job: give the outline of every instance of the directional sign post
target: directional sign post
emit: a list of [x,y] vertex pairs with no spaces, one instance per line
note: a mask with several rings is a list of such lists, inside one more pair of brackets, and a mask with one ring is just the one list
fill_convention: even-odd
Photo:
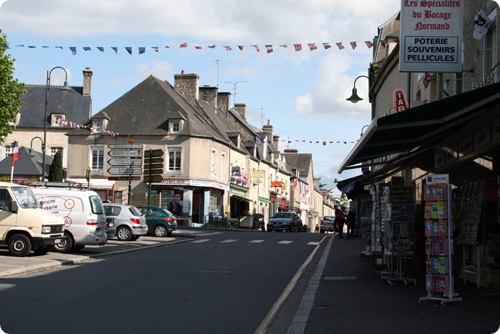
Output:
[[163,173],[164,151],[160,149],[155,149],[157,150],[150,149],[148,153],[145,154],[144,161],[144,182],[148,182],[148,206],[150,206],[151,184],[153,182],[161,182],[163,178],[162,175]]
[[112,157],[142,157],[142,151],[138,150],[111,150],[107,153]]
[[139,159],[120,159],[114,158],[109,160],[108,159],[108,164],[114,166],[128,166],[133,167],[140,166],[142,165],[142,161]]
[[141,168],[127,167],[112,167],[108,169],[108,173],[112,175],[140,175],[141,173]]

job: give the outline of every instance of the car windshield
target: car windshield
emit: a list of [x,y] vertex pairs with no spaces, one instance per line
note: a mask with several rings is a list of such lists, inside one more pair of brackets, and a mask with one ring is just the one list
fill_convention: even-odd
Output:
[[324,218],[325,222],[326,220],[331,221],[335,220],[334,219],[334,217],[332,216],[325,216]]
[[15,196],[17,201],[21,207],[26,208],[39,208],[38,204],[37,203],[36,198],[30,188],[24,187],[12,187],[12,190]]
[[142,216],[141,212],[135,207],[129,207],[129,210],[132,215],[137,216]]
[[294,216],[294,214],[290,212],[279,212],[281,213],[276,213],[273,218],[293,218]]

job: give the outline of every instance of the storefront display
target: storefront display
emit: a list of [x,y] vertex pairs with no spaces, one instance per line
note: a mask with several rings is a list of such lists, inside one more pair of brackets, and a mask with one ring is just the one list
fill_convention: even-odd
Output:
[[453,248],[451,216],[451,190],[448,174],[436,174],[427,177],[424,189],[425,213],[424,211],[426,245],[425,249],[426,257],[426,286],[427,296],[419,298],[419,302],[426,300],[438,300],[443,304],[462,300],[454,290],[454,280],[452,268],[452,256]]

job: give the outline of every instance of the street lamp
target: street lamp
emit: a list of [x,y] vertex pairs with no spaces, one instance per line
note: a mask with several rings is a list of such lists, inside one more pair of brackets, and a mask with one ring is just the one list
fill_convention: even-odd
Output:
[[50,77],[52,73],[52,71],[58,68],[63,70],[65,73],[65,78],[64,85],[62,89],[63,90],[72,90],[69,86],[67,80],[67,76],[68,78],[67,72],[64,68],[60,66],[56,66],[49,71],[47,71],[46,83],[45,102],[44,118],[43,122],[44,126],[44,132],[42,144],[43,144],[42,149],[43,149],[42,164],[42,178],[41,182],[45,180],[45,165],[46,147],[46,143],[47,121],[48,98],[48,93],[50,86]]
[[352,103],[356,103],[364,99],[362,99],[362,98],[357,95],[357,90],[355,87],[356,82],[359,78],[364,77],[368,79],[369,79],[369,77],[365,75],[361,75],[357,77],[354,82],[354,86],[352,90],[352,95],[348,98],[345,100],[352,102]]
[[32,138],[30,145],[30,148],[28,152],[28,156],[32,156],[31,157],[35,156],[35,154],[32,147],[33,147],[33,140],[38,139],[41,141],[41,146],[43,151],[44,145],[44,143],[42,138],[38,136],[34,136],[36,137]]

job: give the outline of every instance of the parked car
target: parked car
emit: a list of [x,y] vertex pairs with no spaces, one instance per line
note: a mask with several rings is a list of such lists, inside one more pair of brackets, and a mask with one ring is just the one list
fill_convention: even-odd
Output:
[[139,210],[139,209],[134,206],[122,204],[114,204],[106,203],[103,204],[107,223],[114,226],[116,230],[116,237],[120,240],[126,241],[133,240],[137,240],[142,235],[146,235],[148,228],[146,223],[146,219]]
[[49,213],[41,209],[37,202],[32,190],[28,187],[11,183],[0,182],[0,244],[7,244],[10,255],[17,256],[26,256],[33,250],[36,254],[41,255],[47,253],[49,247],[61,242],[64,238],[64,220]]
[[325,216],[323,219],[323,220],[320,227],[320,231],[321,233],[330,232],[335,232],[337,229],[334,222],[335,218],[334,216]]
[[31,188],[42,208],[57,216],[64,218],[65,223],[64,228],[64,234],[66,237],[61,242],[54,245],[55,250],[61,252],[68,252],[72,250],[81,250],[87,245],[104,245],[107,241],[107,235],[105,229],[106,222],[101,200],[99,196],[96,192],[87,190],[48,187]]
[[294,212],[278,212],[270,219],[267,225],[267,231],[270,232],[274,230],[288,231],[291,232],[296,231],[300,232],[305,230],[300,217]]
[[137,206],[141,213],[145,216],[149,234],[153,234],[158,237],[170,236],[177,227],[176,217],[172,213],[166,209],[160,207],[144,206]]

